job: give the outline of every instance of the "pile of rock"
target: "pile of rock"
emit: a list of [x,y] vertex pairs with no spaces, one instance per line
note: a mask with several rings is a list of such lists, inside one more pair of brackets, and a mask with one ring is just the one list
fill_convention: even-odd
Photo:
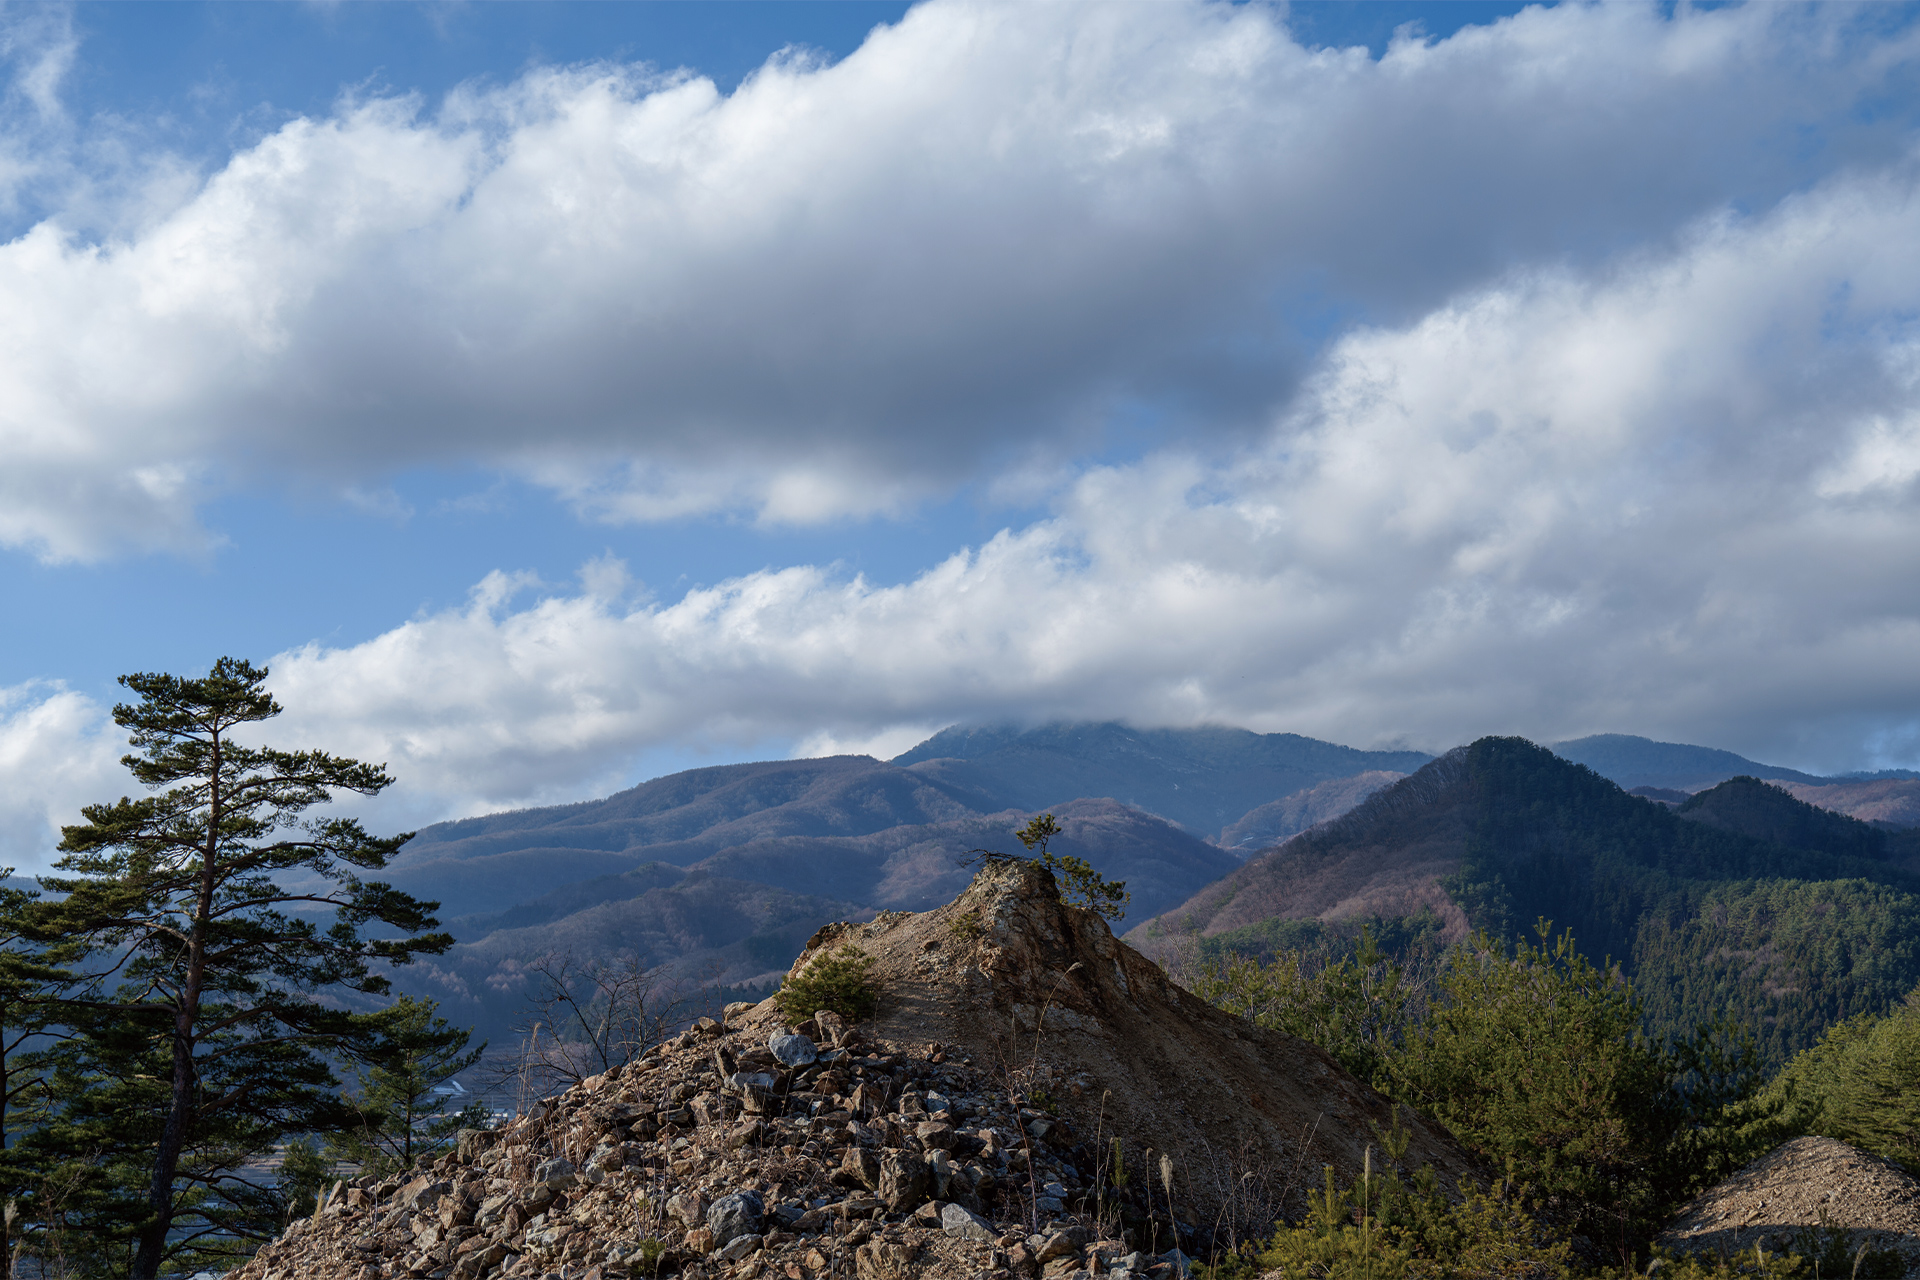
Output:
[[[1008,1090],[985,1070],[929,1044],[913,1054],[865,1042],[834,1015],[824,1012],[807,1026],[766,1036],[708,1019],[640,1061],[587,1081],[499,1131],[463,1131],[457,1150],[412,1177],[339,1184],[316,1211],[236,1273],[236,1280],[558,1277],[585,1280],[676,1274],[687,1277],[957,1276],[1168,1277],[1184,1271],[1184,1255],[1152,1256],[1101,1233],[1127,1194],[1097,1184],[1097,1153],[1065,1121]],[[1174,1243],[1170,1222],[1160,1243]]]
[[1759,1245],[1775,1252],[1807,1246],[1817,1231],[1845,1231],[1847,1253],[1864,1246],[1892,1251],[1903,1258],[1910,1274],[1920,1274],[1920,1184],[1887,1161],[1831,1138],[1806,1136],[1786,1142],[1702,1194],[1684,1208],[1656,1243],[1675,1251],[1723,1256]]
[[633,1063],[585,1082],[501,1130],[464,1133],[457,1151],[411,1177],[338,1185],[319,1209],[238,1272],[239,1280],[480,1280],[497,1276],[608,1280],[617,1277],[995,1276],[1008,1280],[1173,1276],[1194,1256],[1270,1231],[1276,1217],[1297,1215],[1327,1166],[1344,1180],[1359,1174],[1377,1130],[1404,1123],[1409,1167],[1429,1164],[1452,1185],[1475,1171],[1443,1129],[1391,1107],[1315,1047],[1231,1017],[1176,987],[1158,967],[1116,939],[1098,914],[1065,906],[1045,868],[1024,861],[987,865],[957,900],[928,913],[884,913],[871,923],[828,926],[812,939],[791,974],[845,946],[866,950],[882,1002],[878,1016],[855,1030],[828,1012],[789,1026],[775,1001],[731,1007]]

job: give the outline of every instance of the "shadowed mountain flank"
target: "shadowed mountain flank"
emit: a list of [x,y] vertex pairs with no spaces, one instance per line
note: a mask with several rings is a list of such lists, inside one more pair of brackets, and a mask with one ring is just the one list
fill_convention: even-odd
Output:
[[1736,777],[1695,795],[1674,808],[1675,816],[1777,845],[1855,858],[1880,859],[1887,855],[1887,833],[1861,820],[1800,801],[1781,787],[1750,777]]
[[644,848],[670,848],[675,856],[656,859],[687,865],[721,848],[778,836],[858,836],[903,825],[923,824],[1011,807],[994,797],[861,755],[723,766],[685,771],[648,782],[601,800],[442,823],[422,831],[405,849],[395,866],[491,855],[530,847],[587,849],[618,853]]
[[1752,761],[1729,751],[1684,744],[1659,742],[1638,736],[1619,734],[1601,734],[1554,744],[1551,749],[1562,758],[1587,767],[1625,789],[1650,786],[1693,793],[1737,776],[1818,784],[1830,779]]
[[1675,807],[1628,794],[1592,771],[1521,740],[1488,738],[1454,751],[1371,796],[1347,814],[1295,836],[1127,936],[1157,954],[1200,945],[1257,948],[1270,921],[1350,922],[1418,916],[1445,941],[1478,926],[1512,937],[1542,918],[1573,932],[1589,956],[1623,961],[1656,1019],[1677,1029],[1735,1009],[1764,1028],[1763,1049],[1776,1056],[1800,1047],[1834,1018],[1887,1008],[1920,978],[1920,905],[1904,832],[1889,832],[1800,803],[1778,788],[1747,777],[1722,784]]
[[1223,848],[1242,854],[1269,848],[1302,831],[1346,813],[1375,792],[1407,775],[1395,771],[1372,770],[1349,777],[1331,780],[1254,809],[1222,831],[1216,842]]

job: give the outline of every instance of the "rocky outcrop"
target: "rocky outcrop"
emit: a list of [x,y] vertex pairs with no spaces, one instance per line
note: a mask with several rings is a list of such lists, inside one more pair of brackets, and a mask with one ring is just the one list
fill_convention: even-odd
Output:
[[[1062,904],[1051,875],[1031,861],[1016,860],[987,866],[955,901],[928,913],[885,913],[869,924],[828,926],[811,940],[792,974],[826,951],[850,943],[868,951],[885,1000],[870,1033],[899,1045],[941,1044],[1033,1096],[1047,1098],[1079,1131],[1122,1142],[1123,1160],[1160,1181],[1160,1157],[1170,1158],[1175,1201],[1184,1200],[1201,1226],[1304,1209],[1303,1194],[1330,1164],[1343,1181],[1359,1175],[1368,1146],[1397,1121],[1390,1105],[1311,1044],[1228,1015],[1180,988],[1155,964],[1114,936],[1102,916]],[[1449,1185],[1474,1169],[1444,1128],[1403,1110],[1399,1118],[1411,1131],[1408,1166],[1431,1165]],[[765,1005],[753,1015],[768,1027],[777,1016]]]
[[[1060,1280],[1176,1274],[1240,1220],[1261,1231],[1328,1164],[1350,1177],[1390,1109],[1315,1049],[1281,1034],[1260,1032],[1183,993],[1089,912],[1062,906],[1050,875],[1029,862],[987,866],[958,900],[936,911],[820,930],[794,969],[846,943],[866,948],[884,1001],[878,1019],[857,1028],[828,1012],[789,1026],[773,1003],[730,1006],[724,1024],[708,1019],[636,1061],[589,1080],[498,1130],[463,1132],[457,1150],[408,1176],[337,1184],[316,1212],[263,1249],[234,1280],[491,1280],[492,1276],[609,1280],[652,1275],[882,1279],[926,1275]],[[1467,1166],[1444,1132],[1412,1118],[1408,1163],[1430,1163],[1457,1179]]]
[[[935,1052],[909,1057],[841,1030],[837,1049],[730,1028],[710,1020],[645,1059],[585,1082],[499,1131],[464,1131],[456,1151],[410,1176],[339,1184],[315,1213],[262,1250],[233,1280],[476,1280],[498,1276],[601,1280],[670,1274],[686,1277],[894,1277],[1088,1273],[1171,1277],[1181,1258],[1155,1258],[1098,1229],[1103,1200],[1116,1192],[1094,1185],[1094,1152],[1062,1117],[1001,1094],[989,1075]],[[779,1065],[803,1047],[812,1055],[797,1067]]]

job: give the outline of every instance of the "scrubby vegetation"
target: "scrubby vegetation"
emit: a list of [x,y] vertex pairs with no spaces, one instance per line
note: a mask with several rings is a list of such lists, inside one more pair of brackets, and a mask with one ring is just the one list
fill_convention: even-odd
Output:
[[783,981],[775,996],[778,1006],[786,1016],[796,1022],[808,1020],[819,1010],[828,1010],[855,1021],[871,1017],[878,1005],[879,991],[871,975],[872,957],[862,949],[849,945],[827,951],[813,959],[792,979]]
[[1656,1039],[1643,1030],[1644,1006],[1618,971],[1589,963],[1566,931],[1556,935],[1541,921],[1536,942],[1505,946],[1484,933],[1440,959],[1409,968],[1364,934],[1351,954],[1319,959],[1289,951],[1263,964],[1243,957],[1205,964],[1192,979],[1196,993],[1233,1012],[1317,1043],[1372,1086],[1443,1121],[1462,1141],[1531,1192],[1552,1218],[1621,1259],[1639,1252],[1675,1204],[1777,1142],[1783,1131],[1753,1099],[1763,1080],[1752,1041],[1710,1026],[1683,1040]]
[[[1219,1277],[1276,1270],[1287,1276],[1560,1275],[1608,1267],[1645,1269],[1653,1236],[1687,1198],[1789,1138],[1807,1133],[1839,1138],[1920,1172],[1920,989],[1887,1016],[1859,1015],[1839,1023],[1770,1079],[1752,1032],[1715,1021],[1682,1036],[1650,1033],[1647,1003],[1616,966],[1595,966],[1567,933],[1539,922],[1533,941],[1505,945],[1484,932],[1443,954],[1394,955],[1364,930],[1349,947],[1206,959],[1188,977],[1193,990],[1224,1009],[1317,1043],[1373,1087],[1440,1120],[1506,1179],[1458,1206],[1394,1166],[1391,1135],[1382,1135],[1383,1172],[1370,1183],[1337,1192],[1328,1184],[1306,1221],[1281,1226],[1264,1248],[1221,1267]],[[1779,1256],[1751,1253],[1707,1263],[1672,1261],[1662,1275],[1832,1275],[1841,1234],[1811,1232]],[[1869,1276],[1896,1263],[1853,1251],[1846,1260]]]
[[1777,1109],[1796,1131],[1813,1132],[1843,1140],[1914,1170],[1920,1170],[1920,1002],[1918,990],[1888,1017],[1857,1016],[1831,1027],[1816,1046],[1800,1054],[1772,1081],[1762,1096],[1763,1105]]

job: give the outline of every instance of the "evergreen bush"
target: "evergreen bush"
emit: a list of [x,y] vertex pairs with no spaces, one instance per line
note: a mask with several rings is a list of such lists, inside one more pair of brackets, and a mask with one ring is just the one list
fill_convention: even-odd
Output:
[[817,956],[791,980],[783,981],[775,996],[778,1007],[789,1020],[797,1023],[808,1019],[821,1010],[829,1010],[856,1022],[873,1016],[878,1004],[878,989],[870,973],[873,957],[858,947],[844,946]]

